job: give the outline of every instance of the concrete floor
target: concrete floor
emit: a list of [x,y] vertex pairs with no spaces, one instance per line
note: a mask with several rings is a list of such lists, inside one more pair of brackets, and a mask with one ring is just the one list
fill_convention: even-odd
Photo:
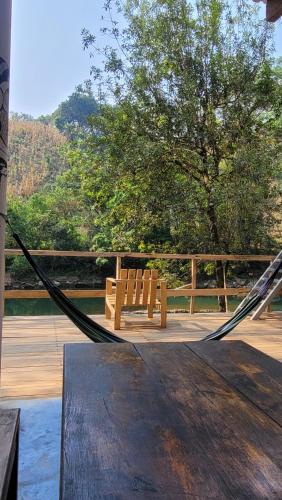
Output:
[[16,400],[1,403],[1,408],[21,408],[19,464],[19,487],[18,500],[58,500],[59,496],[60,445],[61,419],[61,398],[50,399]]

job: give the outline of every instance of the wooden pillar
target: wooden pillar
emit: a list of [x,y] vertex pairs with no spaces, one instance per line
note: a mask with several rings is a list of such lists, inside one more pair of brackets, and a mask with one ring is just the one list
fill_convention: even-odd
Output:
[[121,258],[122,257],[118,256],[116,258],[116,279],[119,279],[120,278],[121,264]]
[[[192,289],[198,288],[197,287],[197,261],[194,259],[192,259],[191,262],[191,283]],[[190,314],[193,314],[195,311],[195,301],[196,297],[192,296],[191,295],[190,302]]]
[[[10,63],[11,20],[11,12],[12,0],[0,0],[0,212],[6,214],[6,195],[7,173],[8,149],[8,128],[9,106],[9,85]],[[5,258],[4,254],[5,242],[5,220],[0,216],[0,376],[1,374],[1,359],[2,337],[2,325],[4,310],[4,288],[5,266]]]
[[280,0],[267,0],[266,11],[266,17],[267,21],[274,22],[278,20],[282,15],[282,1]]
[[[224,281],[224,286],[225,290],[227,288],[226,279],[226,260],[223,265]],[[228,303],[228,298],[226,294],[225,297],[225,304],[226,312],[229,312]]]

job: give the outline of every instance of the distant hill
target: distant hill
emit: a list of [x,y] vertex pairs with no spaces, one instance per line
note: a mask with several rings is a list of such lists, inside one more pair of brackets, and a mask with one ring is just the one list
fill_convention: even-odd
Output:
[[8,195],[15,197],[19,196],[26,197],[38,191],[47,183],[52,183],[58,173],[62,172],[66,167],[61,151],[62,146],[69,140],[77,139],[80,133],[84,134],[90,132],[88,117],[99,113],[99,107],[91,91],[79,85],[75,90],[51,115],[41,116],[36,119],[29,114],[10,112],[9,141],[10,159],[8,189]]
[[30,121],[26,118],[21,117],[21,119],[12,118],[9,127],[9,146],[10,156],[8,186],[8,195],[26,197],[39,190],[45,184],[53,181],[57,174],[64,170],[66,166],[60,151],[66,140],[65,136],[56,128],[52,125],[46,125],[35,120]]

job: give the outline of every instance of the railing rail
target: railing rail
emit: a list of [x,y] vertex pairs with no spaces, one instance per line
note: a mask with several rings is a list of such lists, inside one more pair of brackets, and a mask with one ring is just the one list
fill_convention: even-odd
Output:
[[[72,251],[50,250],[29,250],[30,254],[35,256],[62,257],[77,257],[92,258],[103,257],[130,258],[151,259],[188,260],[211,261],[219,260],[226,261],[263,261],[265,262],[273,260],[276,256],[272,255],[255,255],[251,254],[247,255],[235,254],[185,254],[163,253],[118,252],[105,252],[83,251]],[[5,249],[5,256],[15,256],[22,255],[22,251],[19,249]]]
[[[147,259],[191,260],[191,269],[192,275],[190,288],[181,287],[176,289],[167,289],[167,297],[190,297],[190,313],[195,312],[195,298],[203,296],[240,296],[248,293],[249,289],[244,287],[230,288],[225,287],[223,288],[197,288],[197,264],[202,261],[218,261],[265,262],[271,262],[275,257],[274,255],[262,255],[220,254],[190,254],[156,253],[124,252],[105,252],[83,251],[42,250],[41,250],[30,250],[30,253],[35,256],[50,257],[69,257],[92,258],[104,257],[116,259],[116,277],[119,277],[120,270],[122,267],[122,258]],[[48,292],[44,290],[24,290],[5,290],[4,295],[4,299],[44,298],[48,298]],[[106,290],[87,290],[76,289],[72,290],[62,290],[68,297],[77,298],[86,298],[105,297]],[[5,256],[7,257],[23,255],[20,249],[5,249]]]

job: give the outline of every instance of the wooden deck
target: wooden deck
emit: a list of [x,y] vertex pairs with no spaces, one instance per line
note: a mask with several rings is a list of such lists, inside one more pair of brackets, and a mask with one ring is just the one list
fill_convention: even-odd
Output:
[[[6,317],[4,321],[3,355],[2,366],[2,382],[0,392],[0,400],[32,398],[44,398],[60,396],[62,389],[63,346],[65,343],[90,342],[66,317],[60,316]],[[117,333],[130,342],[177,342],[198,340],[222,324],[230,316],[226,314],[212,313],[190,314],[168,314],[168,327],[164,329],[159,328],[159,317],[157,316],[152,320],[148,320],[145,315],[135,314],[123,316],[122,329]],[[242,340],[282,362],[282,312],[266,314],[258,321],[245,320],[228,336],[226,340]],[[112,331],[113,323],[102,316],[95,316],[95,319]]]

